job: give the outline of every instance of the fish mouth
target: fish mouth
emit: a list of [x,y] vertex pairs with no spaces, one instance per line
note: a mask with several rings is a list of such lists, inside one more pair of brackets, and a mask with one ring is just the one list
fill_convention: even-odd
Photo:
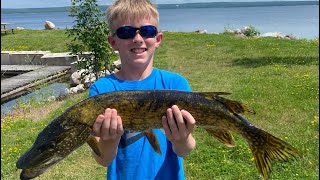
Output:
[[58,158],[60,157],[54,155],[50,157],[50,153],[48,152],[47,151],[39,155],[34,154],[38,151],[36,151],[32,148],[20,157],[16,164],[16,167],[23,170],[22,171],[19,178],[22,180],[27,180],[32,179],[42,174],[50,167],[58,162],[61,158]]
[[47,169],[23,169],[20,175],[20,179],[23,180],[29,180],[34,178],[44,173]]
[[42,151],[44,152],[38,151],[38,149],[33,147],[34,148],[31,148],[25,153],[20,157],[16,163],[16,167],[20,169],[27,169],[31,170],[38,169],[43,169],[47,166],[50,166],[60,160],[59,157],[54,154],[52,154],[52,150]]
[[52,162],[51,164],[47,164],[45,163],[42,165],[36,167],[24,168],[22,170],[20,175],[20,179],[23,180],[27,180],[35,178],[42,174],[52,165],[56,163],[57,162]]

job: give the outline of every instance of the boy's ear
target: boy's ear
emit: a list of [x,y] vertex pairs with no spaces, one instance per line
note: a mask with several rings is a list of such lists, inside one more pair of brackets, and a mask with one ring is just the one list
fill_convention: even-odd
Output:
[[164,33],[160,32],[156,35],[156,47],[159,47],[161,42],[163,38],[163,34]]
[[113,36],[108,36],[107,40],[108,40],[109,43],[113,49],[114,50],[118,50],[118,48],[116,44],[116,42]]

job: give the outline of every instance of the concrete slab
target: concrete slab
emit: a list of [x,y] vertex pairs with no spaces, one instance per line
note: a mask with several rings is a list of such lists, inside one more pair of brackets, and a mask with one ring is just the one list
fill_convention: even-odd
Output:
[[39,65],[1,65],[1,74],[11,73],[12,74],[22,72],[27,72],[42,68],[45,66]]
[[78,60],[78,56],[76,55],[72,55],[68,52],[64,52],[66,53],[49,53],[42,56],[41,59],[43,64],[53,66],[64,66],[69,65],[73,62],[77,61]]
[[11,51],[1,51],[1,65],[9,65],[10,63],[10,57]]
[[13,65],[43,65],[43,62],[41,61],[41,57],[46,54],[51,52],[49,51],[13,51],[9,56],[10,60],[10,64]]

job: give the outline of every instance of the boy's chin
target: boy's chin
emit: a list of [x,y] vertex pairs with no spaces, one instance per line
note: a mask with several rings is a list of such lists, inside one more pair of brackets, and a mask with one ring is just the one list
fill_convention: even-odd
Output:
[[137,59],[132,59],[132,62],[136,64],[147,64],[151,61],[149,59],[143,58],[135,58]]
[[132,64],[130,65],[137,68],[142,67],[147,67],[152,61],[153,60],[139,59],[134,59],[128,64]]

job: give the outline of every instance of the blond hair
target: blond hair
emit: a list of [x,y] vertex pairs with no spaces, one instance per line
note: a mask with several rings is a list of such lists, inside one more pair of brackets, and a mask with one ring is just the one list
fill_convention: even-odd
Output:
[[155,18],[157,22],[156,27],[158,27],[159,18],[159,14],[156,5],[154,4],[149,0],[117,0],[110,6],[109,6],[106,12],[107,21],[111,32],[114,32],[117,21],[127,20],[132,21],[138,19],[151,18]]

